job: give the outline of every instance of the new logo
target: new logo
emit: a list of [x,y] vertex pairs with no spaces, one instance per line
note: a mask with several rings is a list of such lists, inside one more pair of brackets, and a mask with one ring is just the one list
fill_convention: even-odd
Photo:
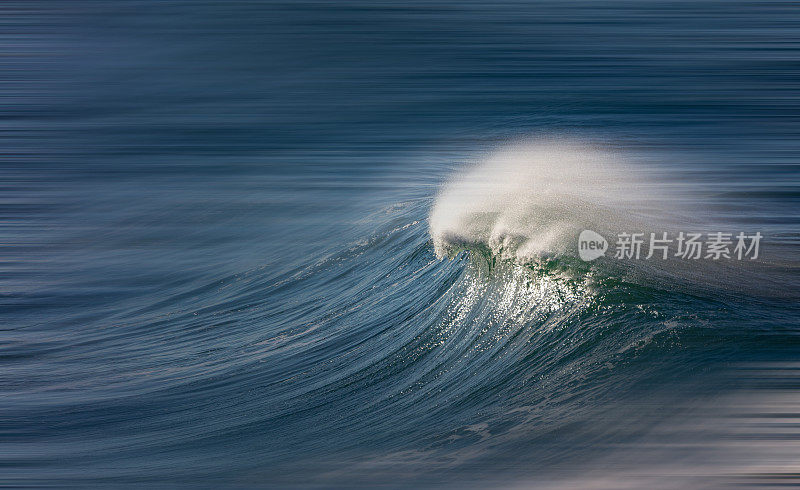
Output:
[[580,233],[578,240],[578,249],[580,258],[585,261],[592,261],[604,255],[608,248],[608,243],[603,236],[591,230],[585,230]]

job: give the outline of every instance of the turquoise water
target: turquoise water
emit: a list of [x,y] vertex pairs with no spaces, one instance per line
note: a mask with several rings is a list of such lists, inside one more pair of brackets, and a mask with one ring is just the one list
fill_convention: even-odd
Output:
[[[780,444],[793,440],[798,346],[799,183],[798,8],[790,2],[308,2],[81,2],[7,2],[2,17],[3,156],[0,160],[0,310],[3,332],[0,348],[0,480],[4,485],[266,487],[562,486],[584,477],[618,489],[620,479],[640,487],[752,484],[762,475],[796,475],[796,457]],[[575,226],[620,233],[628,218],[647,231],[762,232],[761,254],[756,261],[579,262],[574,255]],[[730,428],[743,412],[761,420],[751,434]],[[498,236],[529,245],[529,254],[496,247]],[[485,188],[462,192],[458,182],[476,172]]]

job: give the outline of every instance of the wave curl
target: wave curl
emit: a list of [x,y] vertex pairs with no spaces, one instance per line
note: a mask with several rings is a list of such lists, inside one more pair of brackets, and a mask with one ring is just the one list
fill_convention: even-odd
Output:
[[641,171],[619,152],[582,142],[561,140],[538,140],[513,144],[495,151],[481,162],[445,184],[437,196],[430,214],[430,232],[437,257],[444,258],[465,249],[487,251],[492,255],[525,263],[574,254],[578,235],[582,229],[591,229],[600,233],[641,228],[641,219],[636,217],[637,212],[648,207],[655,198]]

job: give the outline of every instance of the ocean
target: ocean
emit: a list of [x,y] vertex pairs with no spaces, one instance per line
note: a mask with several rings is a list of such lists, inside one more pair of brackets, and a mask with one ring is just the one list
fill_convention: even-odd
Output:
[[[800,10],[794,2],[701,1],[180,1],[34,1],[0,5],[3,155],[0,159],[0,485],[7,486],[253,488],[715,488],[800,484],[800,335]],[[650,234],[729,233],[731,257],[670,258],[613,257],[622,233],[643,232],[645,253]],[[608,241],[608,254],[589,263],[578,258],[580,231],[592,230]],[[762,236],[757,256],[736,257],[737,234]]]

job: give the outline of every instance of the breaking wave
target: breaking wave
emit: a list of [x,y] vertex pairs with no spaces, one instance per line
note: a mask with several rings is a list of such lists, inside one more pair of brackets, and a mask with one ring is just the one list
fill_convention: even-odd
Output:
[[437,196],[430,215],[430,231],[437,257],[451,256],[465,249],[485,251],[492,255],[524,264],[566,255],[575,255],[577,237],[581,230],[590,229],[605,234],[645,227],[648,211],[652,221],[653,210],[665,208],[657,203],[665,198],[647,179],[645,169],[632,164],[630,158],[614,150],[582,142],[559,140],[539,140],[513,144],[498,150],[447,183]]

